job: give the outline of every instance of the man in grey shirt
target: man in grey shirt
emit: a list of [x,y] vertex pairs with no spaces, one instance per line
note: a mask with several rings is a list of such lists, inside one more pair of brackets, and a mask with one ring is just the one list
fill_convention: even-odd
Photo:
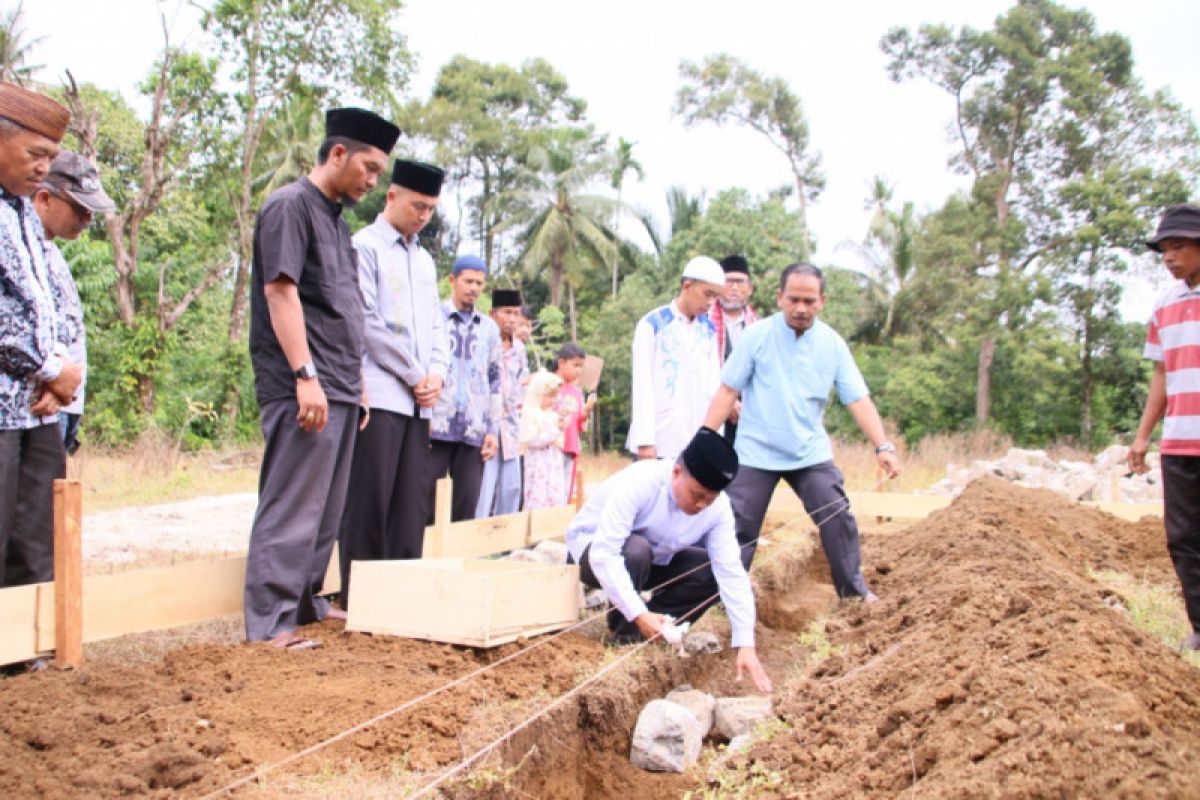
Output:
[[356,490],[348,497],[339,534],[342,606],[348,607],[352,560],[420,558],[427,510],[425,468],[429,450],[429,420],[446,376],[447,357],[435,264],[418,242],[419,232],[428,224],[436,208],[444,174],[440,167],[398,159],[394,165],[385,207],[374,222],[352,237],[358,258],[359,284],[364,302],[366,351],[362,364],[371,413],[371,424],[357,434],[350,481]]
[[341,214],[345,205],[361,201],[387,169],[388,155],[400,133],[397,126],[366,110],[343,107],[326,114],[326,138],[318,151],[317,165],[306,175],[274,192],[262,206],[255,226],[252,273],[250,347],[265,446],[259,484],[259,501],[251,535],[246,573],[245,618],[248,641],[270,640],[273,646],[294,650],[318,646],[295,632],[298,626],[341,614],[319,596],[343,511],[362,393],[363,307],[350,231]]

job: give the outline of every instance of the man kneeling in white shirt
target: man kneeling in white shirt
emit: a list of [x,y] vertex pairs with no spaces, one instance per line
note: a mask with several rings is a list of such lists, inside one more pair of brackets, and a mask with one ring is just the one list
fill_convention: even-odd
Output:
[[[715,431],[702,427],[676,461],[650,460],[637,462],[610,477],[595,491],[567,529],[566,540],[572,561],[580,565],[581,580],[589,586],[603,588],[614,607],[608,614],[609,641],[624,645],[660,636],[667,614],[679,621],[695,621],[720,596],[732,626],[732,646],[738,649],[736,667],[738,679],[747,674],[761,691],[771,692],[771,683],[757,657],[754,645],[755,605],[749,577],[741,560],[730,502],[722,491],[737,474],[738,462],[733,448]],[[659,588],[646,604],[639,592]]]

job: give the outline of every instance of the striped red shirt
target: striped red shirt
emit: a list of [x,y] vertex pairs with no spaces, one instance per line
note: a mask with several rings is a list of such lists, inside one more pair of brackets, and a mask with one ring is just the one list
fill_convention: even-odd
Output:
[[1165,365],[1167,405],[1160,448],[1162,454],[1173,455],[1200,456],[1200,286],[1190,289],[1182,279],[1171,287],[1156,303],[1149,325],[1144,356]]

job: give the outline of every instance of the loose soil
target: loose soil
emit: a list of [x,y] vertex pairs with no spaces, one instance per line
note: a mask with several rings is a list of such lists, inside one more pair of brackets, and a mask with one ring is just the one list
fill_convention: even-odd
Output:
[[[1164,583],[1174,581],[1159,519],[1129,524],[1047,493],[986,479],[970,486],[950,507],[911,527],[864,538],[868,580],[884,600],[876,605],[835,604],[822,557],[795,548],[758,576],[760,650],[779,690],[777,732],[747,753],[724,761],[726,790],[743,775],[767,776],[745,793],[820,797],[891,796],[911,788],[928,796],[1117,796],[1200,797],[1200,672],[1126,622],[1118,598],[1090,578],[1089,569],[1114,569]],[[337,622],[305,629],[326,644],[321,650],[285,654],[261,645],[188,645],[149,665],[93,660],[75,672],[51,670],[0,680],[0,795],[10,797],[200,796],[513,652],[528,642],[488,651],[343,632]],[[668,776],[640,772],[627,763],[631,729],[642,704],[684,682],[722,695],[749,691],[733,681],[730,653],[682,659],[653,646],[510,740],[497,756],[445,790],[445,796],[568,798],[673,797],[705,787],[705,769]],[[351,761],[370,774],[410,773],[414,789],[505,732],[625,651],[604,651],[595,626],[568,634],[288,767],[292,775],[336,772]],[[822,616],[838,653],[811,669],[797,634]],[[274,797],[271,782],[245,794]]]

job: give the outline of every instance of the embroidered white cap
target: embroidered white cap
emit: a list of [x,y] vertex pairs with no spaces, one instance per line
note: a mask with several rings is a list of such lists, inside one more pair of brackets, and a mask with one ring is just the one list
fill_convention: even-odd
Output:
[[691,259],[686,265],[682,274],[682,278],[695,280],[721,287],[725,285],[725,274],[718,261],[706,256],[698,256]]

